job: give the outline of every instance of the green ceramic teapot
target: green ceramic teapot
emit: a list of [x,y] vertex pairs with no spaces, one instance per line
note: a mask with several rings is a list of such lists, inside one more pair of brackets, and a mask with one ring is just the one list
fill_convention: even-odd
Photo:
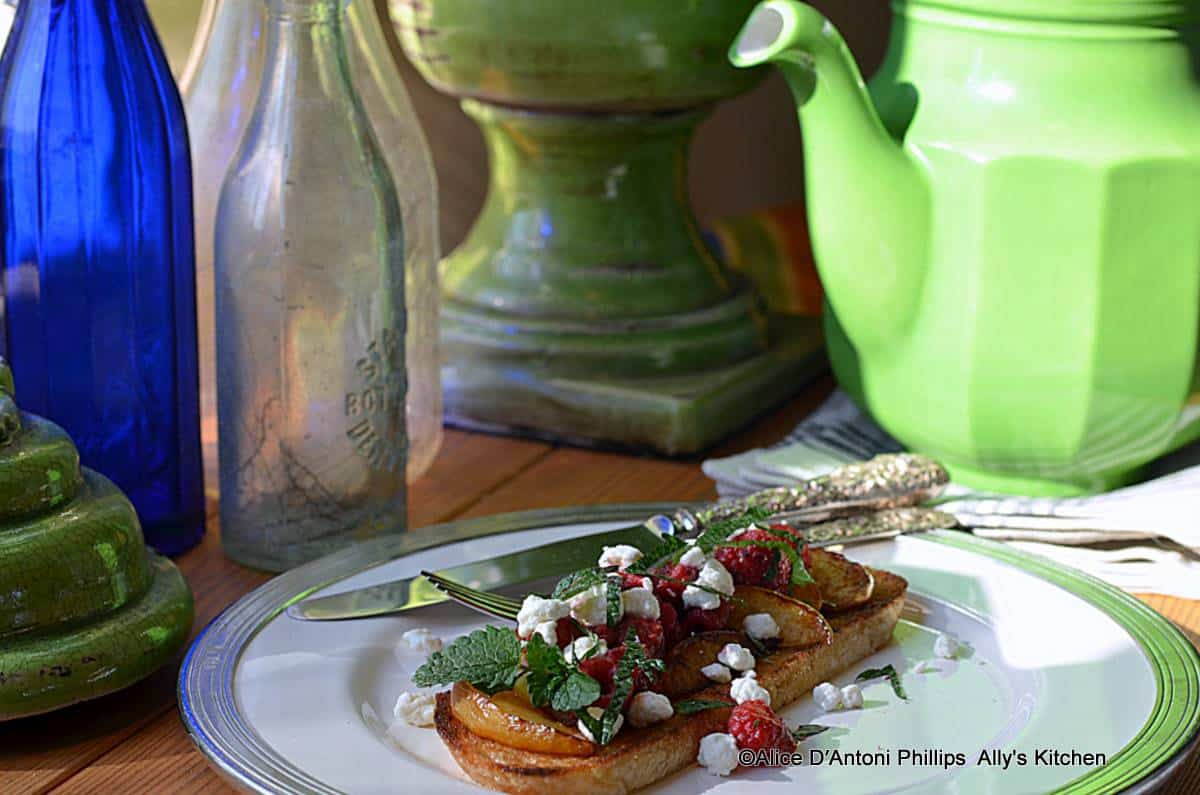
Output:
[[816,10],[795,0],[770,0],[757,6],[729,53],[739,67],[774,62],[794,92],[804,136],[809,221],[817,265],[828,296],[827,329],[831,356],[839,382],[899,440],[946,463],[957,480],[982,488],[1036,494],[1070,494],[1110,487],[1128,479],[1141,464],[1199,433],[1197,331],[1200,295],[1200,2],[1190,0],[897,0],[889,50],[883,67],[867,87],[839,33]]

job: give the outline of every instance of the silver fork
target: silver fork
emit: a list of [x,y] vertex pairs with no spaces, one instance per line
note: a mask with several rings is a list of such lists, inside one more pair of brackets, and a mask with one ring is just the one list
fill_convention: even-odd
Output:
[[522,602],[500,595],[475,589],[428,571],[422,571],[421,574],[436,588],[452,600],[472,609],[490,616],[511,621],[516,621]]

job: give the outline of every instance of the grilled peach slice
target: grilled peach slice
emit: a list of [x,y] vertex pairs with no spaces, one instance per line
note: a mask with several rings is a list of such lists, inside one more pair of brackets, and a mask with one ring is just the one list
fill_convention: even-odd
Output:
[[543,714],[520,695],[512,691],[503,691],[490,697],[467,682],[457,682],[451,690],[451,711],[458,720],[474,734],[491,739],[510,747],[536,752],[567,756],[589,756],[597,747],[574,729]]
[[859,606],[869,601],[874,589],[874,580],[867,568],[848,559],[843,555],[821,548],[811,547],[808,551],[810,573],[817,584],[823,601],[822,608],[833,611],[844,610]]
[[742,628],[742,623],[748,615],[762,613],[770,614],[780,629],[779,643],[781,648],[801,648],[832,643],[832,630],[819,611],[808,604],[778,592],[755,586],[738,586],[735,591],[729,625],[734,628]]
[[793,584],[789,586],[788,592],[791,597],[807,604],[814,609],[820,610],[823,604],[819,586],[814,582],[802,584]]
[[665,669],[658,679],[659,690],[671,699],[698,691],[712,683],[701,672],[702,668],[716,662],[718,654],[727,643],[744,643],[745,639],[743,633],[731,631],[713,631],[693,635],[681,641],[670,650],[665,659]]

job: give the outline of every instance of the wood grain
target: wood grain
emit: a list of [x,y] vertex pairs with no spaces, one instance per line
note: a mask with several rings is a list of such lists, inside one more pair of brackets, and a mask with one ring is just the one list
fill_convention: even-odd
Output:
[[[174,672],[168,670],[120,694],[37,719],[0,726],[0,793],[207,793],[233,792],[195,750],[174,709]],[[576,504],[712,498],[714,486],[699,470],[699,460],[665,460],[555,447],[541,443],[449,431],[435,467],[410,490],[410,519],[412,526],[503,511]],[[197,594],[197,626],[202,626],[227,604],[266,579],[266,575],[237,566],[222,558],[215,526],[202,545],[178,561]],[[777,440],[829,393],[829,380],[816,384],[802,396],[718,448],[714,453],[729,454]],[[1144,596],[1148,605],[1176,621],[1200,645],[1200,603],[1160,596]],[[1191,758],[1164,790],[1172,795],[1200,792],[1200,758]]]

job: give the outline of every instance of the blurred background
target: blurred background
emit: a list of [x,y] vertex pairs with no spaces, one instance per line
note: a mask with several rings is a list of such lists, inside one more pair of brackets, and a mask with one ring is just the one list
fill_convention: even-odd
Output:
[[[793,108],[782,79],[774,71],[758,89],[724,104],[701,126],[691,157],[699,167],[691,168],[691,192],[696,212],[703,219],[740,214],[756,208],[800,201],[803,195],[800,135]],[[456,101],[433,90],[406,61],[393,38],[392,43],[410,94],[427,135],[440,182],[442,250],[449,251],[463,239],[483,202],[487,172],[486,155],[478,127],[461,112]],[[872,74],[882,59],[891,13],[887,2],[864,3],[853,0],[812,0],[812,4],[825,12],[846,37],[865,75]],[[147,0],[177,76],[185,61],[203,0]],[[386,14],[386,0],[376,0],[382,13]]]

